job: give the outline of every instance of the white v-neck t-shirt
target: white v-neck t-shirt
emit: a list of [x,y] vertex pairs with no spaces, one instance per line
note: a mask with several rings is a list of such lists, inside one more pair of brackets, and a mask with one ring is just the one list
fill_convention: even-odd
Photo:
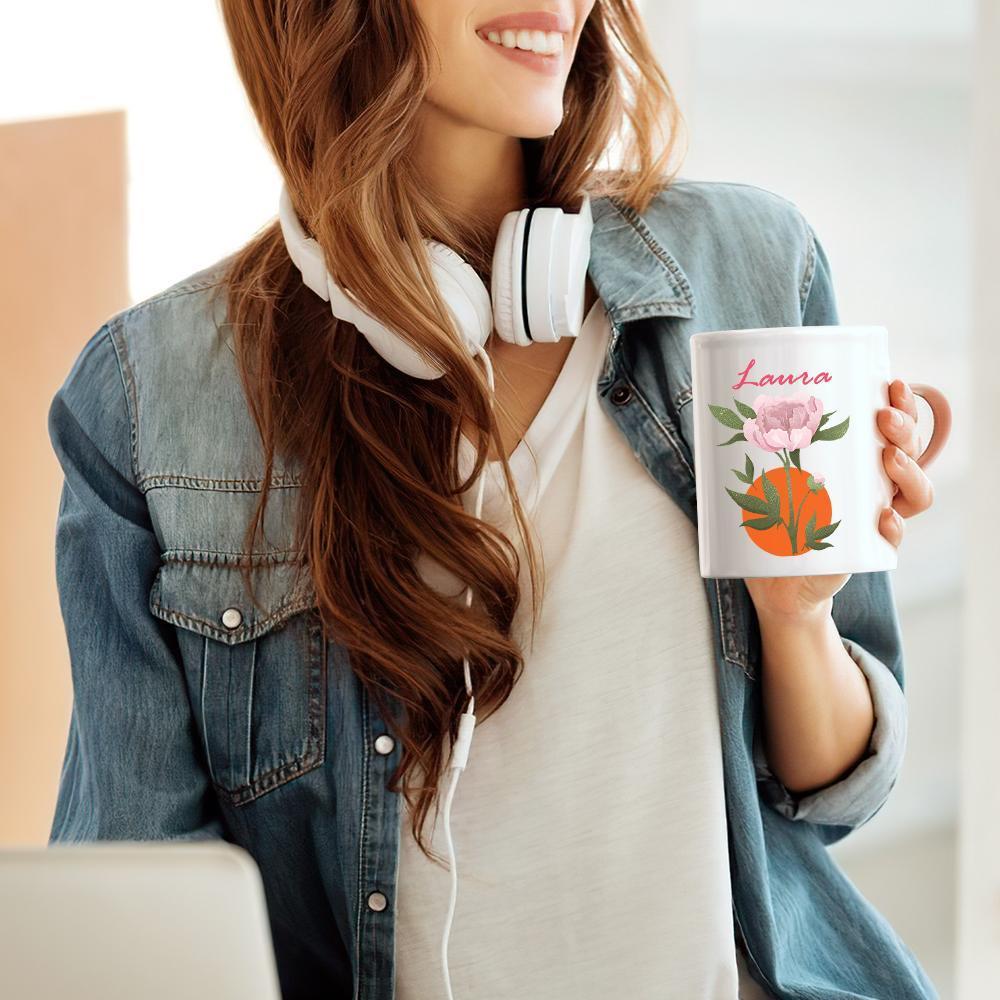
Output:
[[[596,387],[611,331],[603,303],[597,299],[540,410],[508,461],[543,555],[547,585],[533,648],[528,649],[529,581],[522,557],[522,599],[513,628],[525,654],[525,668],[506,704],[476,725],[468,763],[457,785],[450,818],[458,868],[458,893],[447,955],[455,1000],[601,1000],[624,996],[631,1000],[767,998],[745,969],[734,933],[712,624],[699,571],[696,527],[640,464],[621,433],[600,408]],[[445,997],[440,944],[450,895],[450,872],[425,858],[410,832],[411,816],[403,800],[395,921],[397,1000],[434,1000]],[[490,462],[483,511],[524,552],[510,516],[498,462]],[[427,558],[419,568],[429,583],[459,599],[464,585]],[[424,826],[433,850],[445,860],[448,854],[440,805]],[[472,446],[463,438],[464,471],[471,469]],[[462,500],[474,512],[476,483]],[[449,774],[439,783],[442,804]]]

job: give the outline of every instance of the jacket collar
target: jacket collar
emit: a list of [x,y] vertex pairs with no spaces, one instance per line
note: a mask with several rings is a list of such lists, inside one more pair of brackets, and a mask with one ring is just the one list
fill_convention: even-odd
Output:
[[593,226],[589,272],[596,289],[615,325],[650,316],[692,317],[694,311],[694,296],[686,275],[673,255],[651,231],[643,217],[630,206],[612,195],[592,199]]

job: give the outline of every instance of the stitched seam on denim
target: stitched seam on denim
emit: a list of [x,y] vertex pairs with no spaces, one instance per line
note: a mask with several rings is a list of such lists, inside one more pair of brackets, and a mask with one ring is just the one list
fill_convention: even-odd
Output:
[[804,216],[800,213],[799,218],[805,230],[807,241],[807,255],[805,268],[799,291],[800,301],[800,312],[803,319],[805,318],[805,313],[815,274],[817,258],[815,234],[811,227],[807,224]]
[[322,756],[308,753],[297,755],[285,762],[264,772],[253,780],[249,785],[242,785],[234,789],[227,789],[216,784],[216,789],[230,800],[234,806],[239,807],[251,802],[316,769],[324,763]]
[[[165,549],[161,553],[161,559],[163,563],[234,568],[245,565],[251,568],[283,564],[296,561],[295,557],[300,554],[298,549],[284,549],[250,553],[243,551],[229,551],[206,549]],[[205,555],[212,558],[198,558]]]
[[133,482],[141,492],[138,457],[138,406],[134,375],[124,342],[123,330],[120,316],[114,318],[107,324],[108,336],[115,354],[122,382],[130,433],[130,451]]
[[120,322],[138,315],[159,303],[169,301],[187,294],[192,294],[220,284],[219,279],[203,278],[184,283],[172,288],[166,289],[150,297],[125,308],[115,315],[114,320]]
[[[161,555],[164,561],[177,561],[198,562],[195,558],[185,559],[185,555],[196,556],[202,554],[240,557],[244,558],[252,554],[242,550],[221,550],[202,548],[176,548],[163,550]],[[300,550],[289,548],[287,549],[274,549],[263,552],[255,552],[251,555],[263,558],[269,558],[276,555],[294,554]]]
[[189,624],[203,627],[209,631],[212,636],[229,645],[237,644],[227,642],[228,638],[234,635],[242,636],[241,641],[246,641],[252,638],[256,638],[277,622],[310,607],[309,595],[299,595],[277,607],[270,615],[238,631],[229,632],[218,627],[214,622],[165,605],[155,600],[151,602],[150,607],[155,612],[162,612],[162,617],[174,624]]
[[208,727],[205,709],[206,699],[205,693],[207,684],[208,652],[208,637],[203,637],[202,661],[201,665],[200,708],[204,738],[204,745],[206,754],[208,771],[214,783],[214,776],[208,737]]
[[695,306],[680,300],[666,300],[644,301],[638,303],[616,306],[613,311],[615,316],[623,323],[659,316],[671,316],[685,318],[695,315]]
[[361,816],[359,834],[358,857],[358,888],[356,934],[356,963],[357,975],[355,990],[355,1000],[359,997],[363,984],[363,967],[361,961],[361,930],[364,908],[365,885],[367,881],[365,841],[367,834],[368,808],[368,777],[369,755],[368,745],[369,725],[367,687],[362,686],[361,697],[363,745],[362,754]]
[[[229,554],[221,554],[215,557],[206,558],[190,557],[179,554],[172,554],[169,559],[161,558],[162,566],[175,566],[180,565],[195,566],[216,569],[239,569],[245,567],[252,569],[267,569],[297,561],[292,559],[268,559],[266,554],[254,553],[254,557],[264,555],[264,558],[245,559],[246,553],[236,553],[237,557],[245,558],[229,559]],[[310,589],[303,590],[301,586],[296,589],[294,596],[300,598],[312,593],[311,585],[306,586]]]
[[313,751],[320,760],[326,760],[326,719],[329,664],[328,660],[329,652],[327,639],[323,632],[322,623],[317,621],[309,624],[311,642],[316,644],[316,652],[319,674],[315,684],[310,686],[311,724],[314,736]]
[[629,312],[639,309],[646,308],[651,306],[656,307],[676,305],[678,304],[676,299],[662,299],[660,300],[643,300],[642,303],[619,307],[618,313]]
[[324,762],[320,759],[312,759],[306,753],[294,757],[257,777],[250,785],[241,785],[234,788],[227,788],[213,781],[213,786],[218,793],[237,807],[241,806],[253,801],[291,781],[317,768]]
[[694,473],[682,452],[673,434],[661,421],[643,394],[627,375],[623,371],[618,377],[626,382],[632,389],[635,395],[661,432],[671,445],[676,455],[683,463],[685,468],[693,479]]
[[598,392],[607,381],[614,363],[614,356],[617,350],[621,332],[620,324],[609,313],[608,318],[610,329],[610,334],[608,346],[602,361],[601,369],[596,385]]
[[[263,479],[230,479],[188,476],[176,474],[161,473],[141,476],[136,485],[145,493],[157,488],[175,488],[208,491],[239,493],[261,492]],[[298,476],[285,476],[271,477],[271,489],[291,489],[301,487],[301,482]]]
[[727,633],[726,622],[723,611],[719,578],[713,581],[719,619],[723,650],[723,658],[741,669],[749,679],[754,680],[755,678],[749,667],[749,662],[738,655],[738,651],[731,656],[726,654],[726,637]]
[[250,785],[253,780],[253,754],[252,739],[254,692],[254,688],[256,677],[257,645],[255,641],[252,645],[247,698],[246,756],[246,779],[245,784]]
[[[616,310],[616,314],[622,317],[645,309],[666,307],[683,308],[686,303],[680,302],[676,299],[662,299],[658,300],[643,300],[642,302],[628,305],[619,306]],[[632,318],[646,318],[644,314]]]
[[768,991],[775,995],[776,989],[764,973],[759,964],[749,950],[749,944],[737,911],[734,899],[733,906],[733,911],[735,920],[739,934],[743,941],[743,951],[745,956],[750,960],[757,972],[760,978],[766,986]]
[[640,215],[632,207],[612,196],[609,200],[611,204],[620,215],[627,221],[650,251],[676,281],[676,288],[684,294],[690,306],[694,305],[693,294],[686,277],[681,273],[679,266],[669,253],[659,244]]
[[318,683],[316,671],[319,666],[318,659],[320,651],[314,647],[313,623],[305,620],[303,629],[302,642],[304,647],[303,657],[309,668],[307,679],[307,700],[305,724],[307,736],[306,741],[305,755],[310,758],[316,757],[318,729],[317,731],[315,714],[317,707],[315,696],[315,689]]

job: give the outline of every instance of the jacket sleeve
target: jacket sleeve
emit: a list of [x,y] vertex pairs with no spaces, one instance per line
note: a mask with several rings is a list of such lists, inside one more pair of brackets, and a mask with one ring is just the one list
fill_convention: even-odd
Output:
[[[834,597],[832,614],[847,651],[865,674],[873,700],[875,723],[865,756],[844,776],[832,784],[804,795],[790,792],[769,769],[759,726],[754,739],[754,758],[759,790],[764,800],[789,819],[806,821],[824,826],[823,837],[827,843],[835,842],[873,817],[884,804],[899,775],[906,749],[907,711],[904,689],[902,636],[889,571],[855,573]],[[801,290],[802,325],[837,325],[839,321],[829,262],[822,246],[809,223],[805,223],[809,240],[806,267]]]
[[168,627],[148,611],[148,594],[161,557],[144,496],[136,485],[132,456],[133,426],[114,337],[115,318],[90,338],[48,406],[48,434],[64,474],[55,532],[56,580],[68,647],[73,688],[72,711],[49,842],[224,838],[220,815],[202,760],[176,640]]

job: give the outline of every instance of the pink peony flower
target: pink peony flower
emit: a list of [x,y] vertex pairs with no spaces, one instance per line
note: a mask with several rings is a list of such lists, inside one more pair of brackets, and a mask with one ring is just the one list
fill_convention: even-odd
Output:
[[774,397],[761,394],[757,396],[752,405],[757,418],[744,421],[743,432],[748,442],[766,451],[775,453],[785,449],[792,451],[809,445],[822,417],[822,401],[804,391],[788,397]]

